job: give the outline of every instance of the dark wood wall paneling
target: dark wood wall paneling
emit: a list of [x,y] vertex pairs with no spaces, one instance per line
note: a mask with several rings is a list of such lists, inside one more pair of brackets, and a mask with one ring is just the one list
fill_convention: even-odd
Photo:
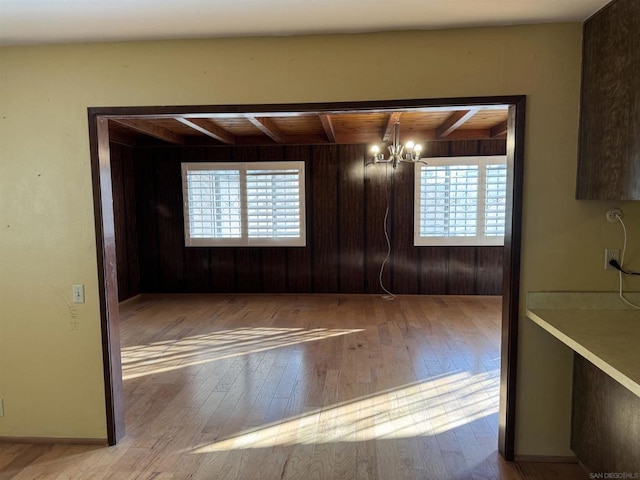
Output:
[[[130,253],[133,243],[123,246],[122,258],[139,257],[138,277],[141,293],[198,292],[382,293],[378,279],[381,263],[388,252],[382,225],[388,202],[390,209],[387,225],[393,251],[383,276],[385,286],[396,294],[465,294],[500,295],[502,287],[503,247],[413,247],[413,166],[404,163],[395,170],[385,165],[366,165],[368,157],[365,145],[260,146],[259,147],[139,147],[124,157],[128,172],[134,170],[137,210],[127,215],[124,228],[137,233],[138,255]],[[184,247],[184,238],[180,162],[268,161],[282,160],[305,160],[306,183],[307,246],[286,248],[220,248]],[[505,140],[479,141],[433,142],[426,147],[426,156],[505,155]],[[123,299],[133,291],[129,288],[122,290]],[[116,217],[123,217],[121,209],[117,209]]]
[[133,155],[133,148],[111,142],[110,147],[111,173],[113,197],[114,218],[116,241],[116,252],[118,280],[118,297],[119,301],[132,297],[141,293],[140,286],[141,274],[140,270],[137,221],[136,190]]

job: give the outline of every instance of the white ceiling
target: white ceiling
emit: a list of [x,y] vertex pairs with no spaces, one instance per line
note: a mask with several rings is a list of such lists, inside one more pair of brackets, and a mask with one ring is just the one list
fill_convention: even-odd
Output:
[[478,26],[565,22],[582,22],[610,0],[0,0],[0,44],[58,43],[98,41],[306,34],[417,29],[437,29]]

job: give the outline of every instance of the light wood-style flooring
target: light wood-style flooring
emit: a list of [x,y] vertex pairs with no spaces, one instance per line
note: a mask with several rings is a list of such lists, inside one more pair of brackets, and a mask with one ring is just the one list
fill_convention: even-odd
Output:
[[126,399],[127,436],[115,447],[77,445],[0,444],[0,480],[53,479],[121,480],[274,479],[491,479],[520,480],[524,478],[575,479],[587,478],[577,465],[529,465],[504,462],[497,452],[497,427],[501,299],[497,297],[454,297],[400,296],[391,301],[368,295],[200,295],[146,296],[136,298],[121,307],[122,362]]

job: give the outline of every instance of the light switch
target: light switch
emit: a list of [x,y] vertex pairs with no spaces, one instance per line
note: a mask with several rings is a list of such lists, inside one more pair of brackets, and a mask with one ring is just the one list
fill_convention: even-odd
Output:
[[73,293],[72,291],[73,299],[73,303],[84,303],[85,301],[84,290],[84,286],[82,285],[73,285]]

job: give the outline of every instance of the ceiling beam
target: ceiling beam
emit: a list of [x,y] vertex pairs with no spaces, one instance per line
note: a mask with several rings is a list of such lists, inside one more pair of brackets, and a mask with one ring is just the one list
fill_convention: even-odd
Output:
[[183,136],[175,133],[165,128],[148,122],[149,121],[131,118],[120,118],[111,120],[115,122],[135,130],[139,132],[164,141],[169,143],[178,144],[184,144],[185,140]]
[[479,109],[471,109],[467,110],[463,110],[457,111],[451,114],[436,130],[436,138],[441,139],[448,137],[449,135],[460,127],[476,114]]
[[215,139],[225,144],[232,145],[236,143],[235,137],[231,133],[215,124],[209,120],[205,119],[195,119],[197,118],[188,119],[181,117],[176,117],[176,120],[184,125],[189,127],[205,135]]
[[435,140],[447,140],[451,141],[462,140],[487,140],[491,138],[489,129],[460,129],[453,132],[445,138],[435,138]]
[[382,142],[388,142],[394,129],[396,123],[401,117],[401,112],[394,112],[389,115],[387,122],[387,124],[382,136]]
[[490,129],[490,135],[492,138],[505,136],[507,133],[508,125],[508,121],[504,120]]
[[286,143],[285,137],[279,129],[271,119],[267,118],[258,118],[254,116],[248,115],[246,117],[252,124],[277,143],[283,144]]
[[320,114],[319,117],[326,135],[330,143],[337,143],[336,136],[333,124],[330,115],[326,114]]

